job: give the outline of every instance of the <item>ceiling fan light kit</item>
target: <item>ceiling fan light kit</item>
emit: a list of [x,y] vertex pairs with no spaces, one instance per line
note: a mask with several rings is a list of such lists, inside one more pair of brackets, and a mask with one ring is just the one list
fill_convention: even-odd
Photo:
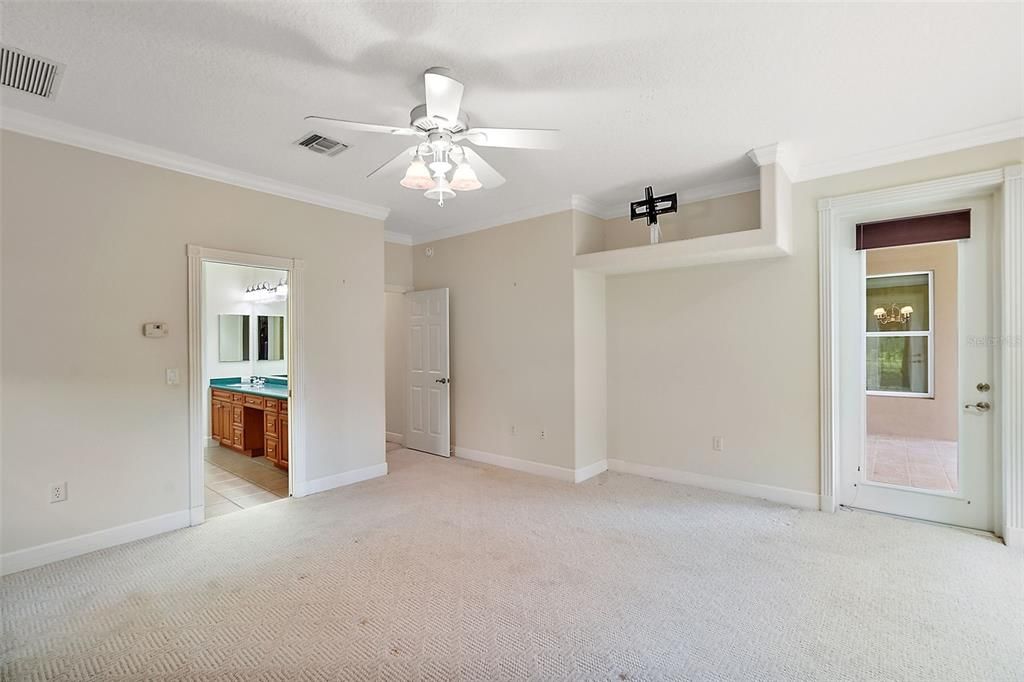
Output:
[[356,131],[420,137],[421,142],[405,150],[370,173],[368,178],[380,173],[389,174],[405,166],[405,173],[400,182],[403,187],[424,191],[424,196],[436,200],[439,206],[458,192],[499,187],[506,179],[465,143],[478,146],[530,149],[552,149],[558,147],[558,130],[544,129],[470,128],[467,115],[460,110],[464,88],[462,83],[452,78],[448,69],[434,66],[424,73],[425,103],[411,109],[409,127],[402,127],[364,123],[309,115],[305,119]]
[[410,164],[406,171],[405,175],[400,182],[401,186],[411,189],[424,190],[432,188],[435,184],[431,177],[429,170],[421,157],[417,156]]

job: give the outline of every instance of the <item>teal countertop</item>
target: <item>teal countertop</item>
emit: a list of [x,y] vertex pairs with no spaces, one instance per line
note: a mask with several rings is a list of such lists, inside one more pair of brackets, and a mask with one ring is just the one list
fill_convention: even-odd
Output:
[[241,382],[241,377],[231,377],[227,378],[218,378],[209,380],[211,387],[237,392],[280,399],[288,399],[288,384],[286,379],[267,378],[263,387],[257,387]]

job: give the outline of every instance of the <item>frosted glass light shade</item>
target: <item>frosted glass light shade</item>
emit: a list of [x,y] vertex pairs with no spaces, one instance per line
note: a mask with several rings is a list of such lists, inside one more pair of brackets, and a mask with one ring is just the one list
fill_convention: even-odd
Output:
[[411,189],[425,190],[434,187],[435,183],[430,177],[430,173],[422,159],[416,158],[411,163],[400,183],[404,187]]
[[460,163],[457,167],[453,175],[450,186],[453,190],[460,191],[473,191],[481,188],[482,184],[478,179],[474,171],[468,163]]

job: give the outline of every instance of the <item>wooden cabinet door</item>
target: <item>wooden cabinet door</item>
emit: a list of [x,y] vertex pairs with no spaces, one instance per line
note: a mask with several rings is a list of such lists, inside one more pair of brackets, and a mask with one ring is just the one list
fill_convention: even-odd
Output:
[[220,412],[221,418],[221,442],[225,444],[231,444],[233,440],[232,427],[231,408],[230,404],[224,403]]
[[211,400],[211,416],[210,420],[211,424],[211,438],[219,440],[220,438],[220,413],[221,405],[219,401]]
[[287,414],[283,414],[278,416],[278,430],[280,439],[279,444],[279,464],[287,469],[289,459],[288,418]]

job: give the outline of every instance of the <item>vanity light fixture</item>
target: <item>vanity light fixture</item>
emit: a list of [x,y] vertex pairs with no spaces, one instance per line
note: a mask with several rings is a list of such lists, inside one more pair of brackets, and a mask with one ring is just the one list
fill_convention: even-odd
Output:
[[282,278],[277,285],[272,286],[266,281],[248,286],[243,295],[243,300],[255,302],[265,302],[277,300],[282,300],[287,298],[288,288],[286,278]]

